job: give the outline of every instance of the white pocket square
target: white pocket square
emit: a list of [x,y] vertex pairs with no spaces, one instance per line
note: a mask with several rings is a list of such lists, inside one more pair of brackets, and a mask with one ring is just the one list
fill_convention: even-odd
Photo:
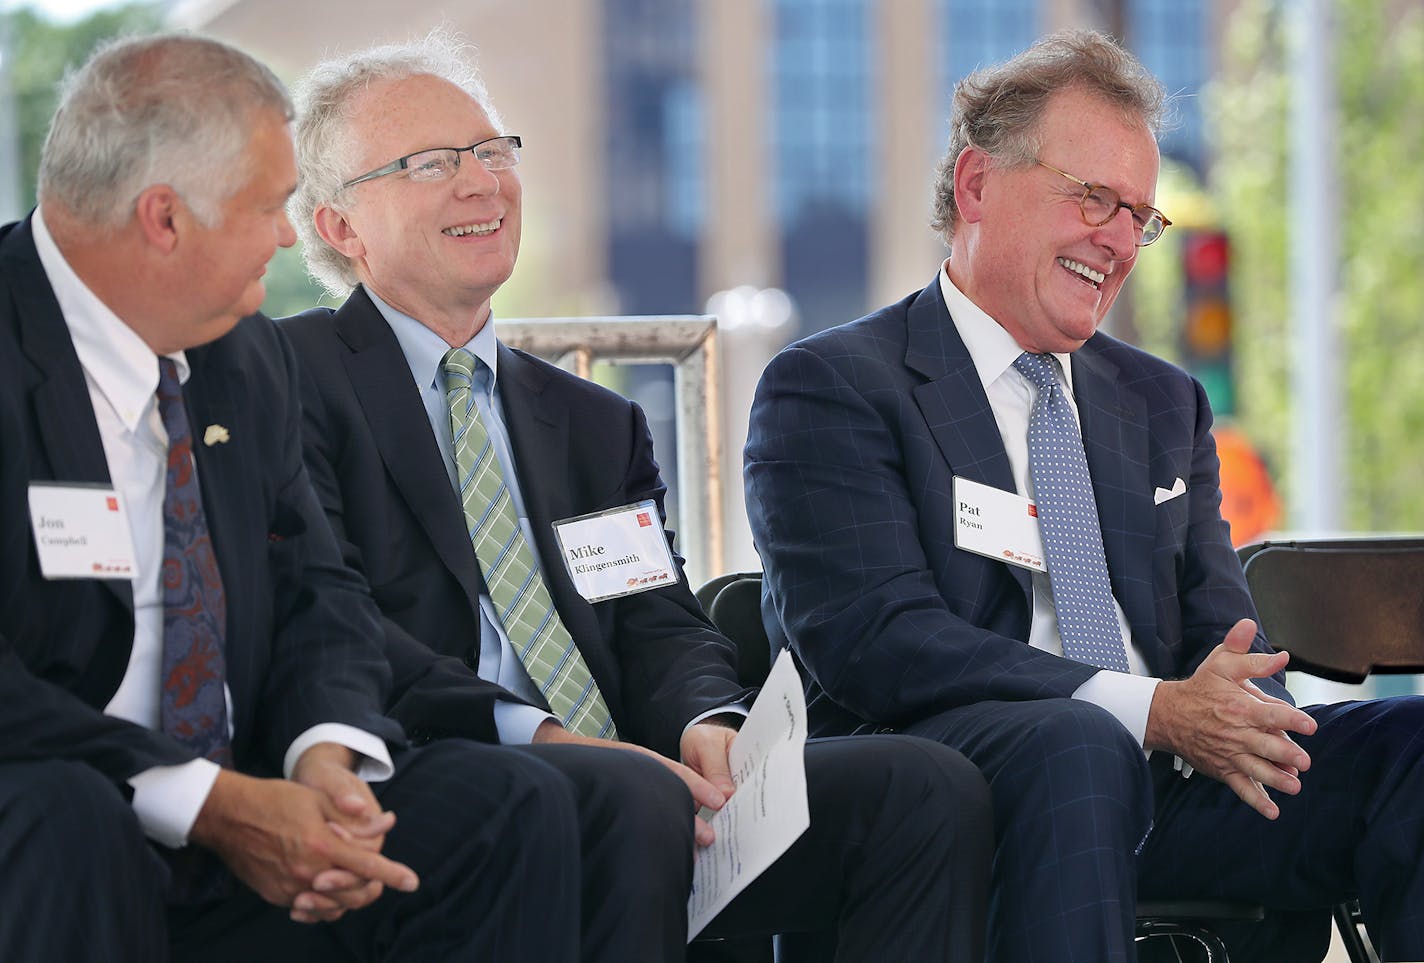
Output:
[[1171,489],[1168,489],[1159,487],[1154,489],[1154,505],[1159,505],[1167,501],[1177,497],[1185,493],[1187,489],[1184,480],[1178,476]]

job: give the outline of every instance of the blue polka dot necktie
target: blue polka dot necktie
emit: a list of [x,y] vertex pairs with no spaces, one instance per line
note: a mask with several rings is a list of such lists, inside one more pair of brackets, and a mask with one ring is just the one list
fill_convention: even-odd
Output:
[[1108,669],[1124,672],[1130,671],[1113,602],[1100,525],[1078,424],[1058,378],[1056,361],[1051,355],[1023,352],[1012,365],[1038,389],[1030,416],[1028,432],[1029,463],[1051,590],[1065,657]]
[[475,402],[473,390],[476,377],[485,378],[489,369],[464,347],[449,350],[442,361],[451,421],[454,460],[467,527],[494,608],[516,654],[566,729],[586,736],[617,739],[617,733],[608,708],[582,656],[560,618],[531,548],[524,537],[492,444]]

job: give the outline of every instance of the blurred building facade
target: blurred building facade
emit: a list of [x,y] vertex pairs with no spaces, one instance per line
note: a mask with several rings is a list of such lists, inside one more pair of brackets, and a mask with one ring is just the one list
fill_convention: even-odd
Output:
[[322,57],[378,42],[411,38],[445,22],[473,41],[507,128],[525,137],[525,253],[513,290],[523,314],[701,312],[711,294],[743,285],[782,288],[794,299],[802,333],[846,320],[925,284],[943,255],[929,227],[929,179],[944,144],[952,85],[976,66],[1005,58],[1048,31],[1068,26],[1092,26],[1121,36],[1177,97],[1178,125],[1164,137],[1164,153],[1201,171],[1206,151],[1197,92],[1211,73],[1218,30],[1232,0],[454,0],[410,5],[351,0],[179,0],[172,15],[179,22],[240,44],[292,78]]

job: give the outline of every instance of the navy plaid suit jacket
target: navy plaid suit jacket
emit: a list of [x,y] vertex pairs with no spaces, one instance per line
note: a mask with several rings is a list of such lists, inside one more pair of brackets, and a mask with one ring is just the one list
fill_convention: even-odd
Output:
[[[765,370],[754,401],[746,452],[745,480],[749,518],[765,571],[763,613],[774,648],[790,646],[805,670],[813,734],[898,727],[947,709],[982,701],[1069,697],[1097,669],[1029,647],[1031,584],[1026,570],[955,548],[951,482],[955,475],[1014,492],[1011,469],[983,387],[934,280],[927,288],[860,320],[814,335],[783,350]],[[1187,677],[1239,618],[1257,617],[1219,508],[1218,467],[1206,394],[1195,378],[1161,360],[1099,332],[1073,355],[1074,386],[1113,588],[1152,673],[1163,678]],[[1171,488],[1180,477],[1187,493],[1154,506],[1153,488]],[[1260,682],[1265,692],[1287,699],[1282,677]],[[1259,634],[1254,647],[1270,651]]]

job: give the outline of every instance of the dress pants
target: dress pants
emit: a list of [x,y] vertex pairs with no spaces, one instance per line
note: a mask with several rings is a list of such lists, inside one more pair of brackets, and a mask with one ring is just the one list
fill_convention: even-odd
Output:
[[145,838],[132,809],[114,785],[89,766],[64,760],[0,764],[0,961],[113,961],[117,963],[147,963],[166,957],[164,897],[168,868]]
[[988,792],[981,775],[962,756],[931,742],[890,735],[810,739],[805,752],[811,827],[784,855],[708,925],[708,936],[740,937],[776,933],[833,933],[834,961],[962,961],[982,959],[993,831]]
[[[416,870],[422,886],[415,894],[390,893],[333,924],[298,925],[243,886],[220,904],[164,909],[167,869],[145,840],[126,802],[112,786],[81,764],[49,763],[37,766],[58,774],[0,770],[0,851],[8,871],[1,883],[0,958],[99,960],[252,960],[275,961],[500,959],[533,963],[671,958],[685,941],[685,897],[691,875],[691,801],[682,783],[655,762],[629,754],[558,746],[513,750],[450,740],[398,754],[396,778],[374,786],[383,805],[399,816],[382,851]],[[50,798],[75,799],[74,814],[54,805],[45,816],[48,840],[21,837],[31,820],[15,819],[10,800],[37,798],[36,781],[50,785]],[[12,850],[63,847],[12,862]]]
[[982,769],[993,793],[998,841],[990,919],[990,960],[996,963],[1129,961],[1135,959],[1132,937],[1135,899],[1227,899],[1260,902],[1269,909],[1266,924],[1227,927],[1234,958],[1299,963],[1323,958],[1329,941],[1324,916],[1331,904],[1358,895],[1373,939],[1387,961],[1424,958],[1424,698],[1405,698],[1307,708],[1320,726],[1314,737],[1293,737],[1313,757],[1298,797],[1273,792],[1282,816],[1270,822],[1248,807],[1225,785],[1200,774],[1184,780],[1164,753],[1147,760],[1137,743],[1110,714],[1089,703],[1068,699],[976,704],[919,721],[905,731],[939,739],[960,750]]
[[1319,726],[1314,736],[1292,736],[1311,755],[1312,767],[1301,775],[1302,791],[1296,796],[1272,793],[1282,813],[1272,822],[1249,810],[1225,785],[1197,776],[1184,780],[1153,760],[1158,784],[1157,823],[1139,857],[1140,893],[1144,899],[1178,896],[1259,901],[1268,907],[1268,918],[1260,929],[1242,924],[1227,935],[1233,958],[1282,963],[1306,963],[1324,958],[1329,943],[1328,907],[1358,897],[1371,938],[1384,961],[1424,960],[1424,697],[1404,697],[1306,707]]

